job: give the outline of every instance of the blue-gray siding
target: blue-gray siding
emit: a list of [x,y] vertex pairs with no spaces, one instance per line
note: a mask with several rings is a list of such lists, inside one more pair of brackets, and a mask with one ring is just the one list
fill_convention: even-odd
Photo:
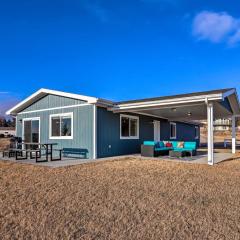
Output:
[[[17,136],[22,137],[22,119],[25,118],[40,117],[40,138],[41,142],[51,142],[58,143],[57,148],[73,148],[84,149],[88,151],[88,158],[93,158],[93,105],[82,105],[84,106],[73,107],[61,109],[52,110],[36,112],[32,113],[21,113],[17,115]],[[73,139],[49,139],[49,118],[50,114],[65,113],[69,113],[73,111]],[[56,101],[55,104],[51,102],[45,106],[42,102],[40,108],[40,104],[35,104],[31,107],[35,106],[37,110],[44,109],[51,107],[58,107],[60,103],[63,103],[62,101]],[[68,100],[64,99],[64,102],[67,101],[71,105],[73,105],[72,99]],[[36,110],[32,108],[31,108],[31,111]],[[79,104],[79,102],[75,102],[75,104]],[[44,102],[46,101],[42,99]]]
[[59,96],[49,94],[49,95],[46,96],[42,98],[36,102],[24,109],[23,111],[33,111],[43,109],[59,107],[75,105],[85,103],[84,101],[70,98]]
[[[110,112],[103,108],[98,107],[97,116],[98,121],[97,122],[97,141],[98,157],[103,157],[119,155],[130,154],[135,153],[139,153],[141,144],[146,140],[154,140],[154,133],[153,120],[160,120],[161,128],[161,140],[170,140],[170,124],[167,120],[163,119],[156,118],[148,116],[139,115],[139,139],[120,139],[120,114]],[[196,141],[198,145],[198,140],[195,140],[195,125],[177,122],[177,140],[190,141]],[[129,115],[135,115],[137,114],[126,113]]]

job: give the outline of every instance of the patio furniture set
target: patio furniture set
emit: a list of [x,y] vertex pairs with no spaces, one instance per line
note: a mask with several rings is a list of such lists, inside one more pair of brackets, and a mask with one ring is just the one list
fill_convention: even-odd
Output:
[[144,142],[141,146],[141,156],[150,157],[156,157],[162,155],[169,155],[169,157],[178,158],[185,157],[189,155],[191,156],[191,157],[196,155],[196,150],[197,146],[196,142],[192,142],[174,141],[158,141],[160,142],[152,141],[144,141]]

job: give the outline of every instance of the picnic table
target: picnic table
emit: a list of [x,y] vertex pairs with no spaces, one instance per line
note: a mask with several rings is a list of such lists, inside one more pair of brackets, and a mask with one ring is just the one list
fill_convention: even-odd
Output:
[[[61,160],[62,155],[62,151],[59,149],[53,149],[53,146],[59,145],[56,143],[45,143],[27,142],[23,142],[19,145],[22,145],[22,149],[16,149],[16,160],[25,159],[29,158],[28,157],[28,152],[30,152],[30,158],[34,158],[32,157],[32,153],[35,153],[36,162],[48,162],[49,160],[49,156],[51,161]],[[41,151],[43,150],[45,151],[46,159],[44,160],[39,160],[41,157]],[[53,157],[53,151],[59,151],[59,158],[55,159]],[[23,154],[17,154],[20,152],[25,152],[26,154],[26,156],[25,157],[21,156]]]

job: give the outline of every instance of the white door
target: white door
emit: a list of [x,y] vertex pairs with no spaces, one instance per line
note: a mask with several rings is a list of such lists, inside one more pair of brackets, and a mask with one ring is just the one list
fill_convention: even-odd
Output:
[[160,141],[160,121],[154,121],[154,141]]

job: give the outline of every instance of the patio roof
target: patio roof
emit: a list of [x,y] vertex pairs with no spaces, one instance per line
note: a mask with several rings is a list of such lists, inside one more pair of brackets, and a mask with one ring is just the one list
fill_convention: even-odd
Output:
[[236,115],[240,114],[240,108],[236,90],[237,89],[231,88],[225,89],[211,91],[186,94],[171,96],[164,97],[150,98],[138,100],[118,102],[114,106],[108,109],[115,112],[133,112],[157,117],[161,118],[165,118],[170,120],[181,121],[203,120],[207,118],[206,104],[213,103],[214,111],[214,118],[220,118],[231,117],[232,115]]

